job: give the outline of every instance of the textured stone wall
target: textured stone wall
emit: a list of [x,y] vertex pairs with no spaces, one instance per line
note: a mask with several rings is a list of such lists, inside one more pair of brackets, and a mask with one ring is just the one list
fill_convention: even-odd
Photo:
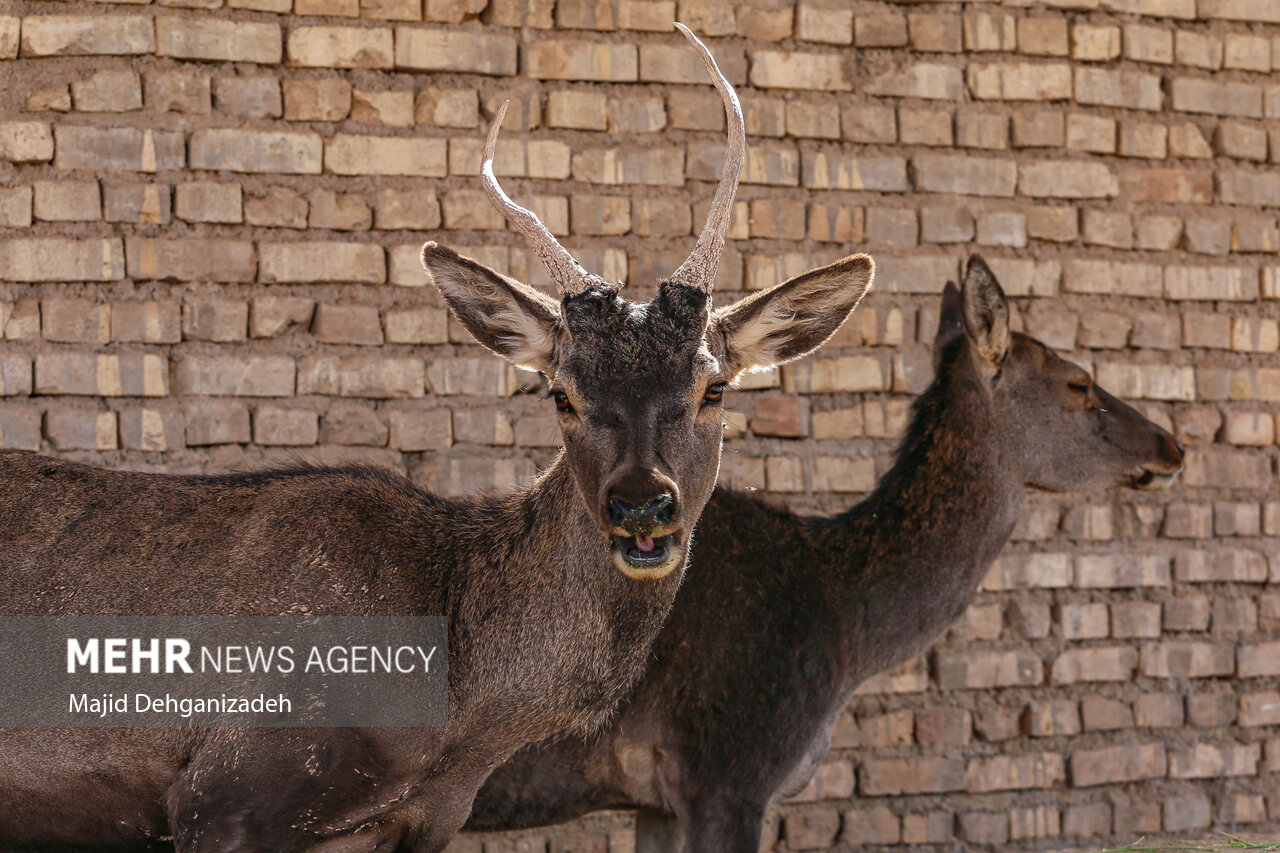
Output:
[[[504,97],[513,99],[497,163],[506,185],[593,269],[642,293],[685,257],[715,186],[723,145],[723,112],[693,52],[669,26],[678,18],[704,36],[742,95],[750,148],[719,291],[724,301],[855,249],[876,254],[877,290],[824,352],[734,392],[723,478],[808,510],[832,511],[858,500],[886,467],[912,395],[926,385],[939,289],[976,246],[989,258],[1016,302],[1016,323],[1096,370],[1100,381],[1176,432],[1189,449],[1185,476],[1169,494],[1035,495],[1013,541],[964,618],[928,656],[868,684],[843,718],[816,781],[782,809],[768,843],[780,850],[853,848],[866,843],[994,850],[1100,846],[1144,834],[1280,828],[1280,593],[1280,495],[1276,492],[1280,292],[1280,5],[1273,0],[1011,0],[1004,2],[629,0],[169,0],[110,3],[10,0],[0,24],[0,445],[144,470],[215,471],[291,458],[375,459],[447,493],[511,485],[551,458],[558,437],[534,377],[505,368],[450,321],[415,260],[419,244],[435,238],[539,284],[547,277],[481,196],[476,177],[483,129]],[[458,851],[629,850],[627,820],[604,818],[562,830],[458,843]]]

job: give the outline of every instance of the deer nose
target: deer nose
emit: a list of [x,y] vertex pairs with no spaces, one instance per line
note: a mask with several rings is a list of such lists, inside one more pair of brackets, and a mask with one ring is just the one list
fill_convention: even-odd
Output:
[[624,527],[637,522],[646,522],[655,526],[665,525],[671,521],[674,513],[674,502],[670,494],[663,494],[639,503],[634,503],[617,496],[611,496],[608,505],[610,521],[619,527]]

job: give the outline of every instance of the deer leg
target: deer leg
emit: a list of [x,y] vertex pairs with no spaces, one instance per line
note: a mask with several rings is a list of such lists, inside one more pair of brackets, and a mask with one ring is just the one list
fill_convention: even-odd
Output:
[[765,808],[752,803],[719,799],[690,806],[685,824],[684,846],[678,849],[683,853],[759,853]]
[[678,818],[669,815],[643,811],[636,815],[635,844],[635,853],[675,853],[683,848],[683,832]]

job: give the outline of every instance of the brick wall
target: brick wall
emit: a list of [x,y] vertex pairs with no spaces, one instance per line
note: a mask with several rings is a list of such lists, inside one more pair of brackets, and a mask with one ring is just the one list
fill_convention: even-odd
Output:
[[[719,291],[727,300],[858,248],[878,258],[877,291],[825,351],[735,393],[724,480],[761,488],[801,509],[831,511],[857,501],[887,464],[911,396],[927,383],[938,290],[976,244],[1016,298],[1016,323],[1083,363],[1190,446],[1185,476],[1167,495],[1035,496],[1012,542],[965,617],[929,656],[867,685],[838,726],[832,754],[808,789],[783,807],[770,843],[785,851],[896,843],[987,850],[1081,846],[1217,827],[1280,831],[1280,593],[1280,499],[1276,492],[1280,241],[1280,7],[1274,0],[1010,0],[1006,2],[619,0],[173,0],[88,3],[11,1],[0,28],[0,444],[119,467],[207,472],[295,457],[375,459],[447,493],[511,484],[551,458],[558,435],[532,380],[479,349],[450,321],[415,260],[423,239],[438,239],[535,283],[547,277],[481,195],[476,178],[483,128],[503,98],[513,99],[497,164],[507,186],[593,269],[638,291],[683,260],[715,187],[723,145],[723,112],[693,52],[669,26],[678,17],[706,38],[743,98],[751,144]],[[563,830],[457,843],[458,851],[629,849],[626,819],[600,818]]]

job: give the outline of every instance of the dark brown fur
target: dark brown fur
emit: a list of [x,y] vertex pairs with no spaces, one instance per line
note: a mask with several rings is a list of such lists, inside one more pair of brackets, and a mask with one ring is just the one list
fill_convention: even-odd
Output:
[[558,822],[604,807],[641,809],[644,853],[680,849],[693,853],[757,853],[763,816],[774,802],[802,787],[828,748],[830,728],[858,685],[872,675],[918,654],[962,613],[1017,521],[1027,485],[1072,490],[1168,477],[1181,466],[1181,452],[1169,434],[1093,384],[1085,373],[1030,337],[1008,334],[1005,300],[986,265],[974,258],[966,278],[965,299],[949,284],[935,351],[937,377],[918,401],[895,465],[867,500],[836,518],[798,516],[748,496],[717,490],[700,519],[693,566],[655,646],[649,669],[609,729],[597,737],[560,739],[526,748],[493,774],[477,798],[469,826],[478,830],[512,829]]
[[[766,306],[776,300],[765,346],[750,319],[725,332],[734,308],[712,314],[705,290],[664,282],[650,304],[629,303],[605,286],[556,301],[432,243],[422,257],[450,306],[482,344],[528,367],[531,362],[572,395],[574,406],[559,416],[566,449],[531,487],[505,497],[447,500],[417,488],[401,475],[368,468],[298,468],[211,477],[183,477],[106,471],[16,452],[0,453],[0,614],[288,614],[301,607],[314,614],[443,613],[448,623],[449,723],[439,729],[0,729],[0,848],[143,849],[170,835],[180,853],[356,853],[440,850],[465,819],[475,793],[489,772],[521,746],[566,731],[598,728],[633,685],[684,573],[688,533],[713,489],[722,438],[718,403],[706,399],[711,382],[728,382],[786,345],[789,358],[813,350],[845,320],[869,285],[873,265],[862,255],[801,276],[761,295]],[[675,544],[665,565],[634,571],[620,554],[619,535],[670,534]],[[669,514],[630,520],[621,532],[609,517],[610,500],[621,494],[638,503],[664,488],[671,500]],[[797,301],[824,316],[824,324],[777,323]]]

